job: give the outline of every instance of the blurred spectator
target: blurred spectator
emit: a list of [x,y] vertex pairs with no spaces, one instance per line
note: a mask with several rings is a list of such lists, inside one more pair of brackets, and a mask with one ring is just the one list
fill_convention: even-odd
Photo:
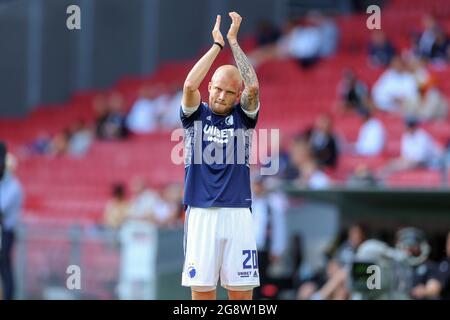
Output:
[[364,113],[373,108],[373,105],[371,101],[369,91],[366,84],[359,79],[352,70],[345,70],[343,73],[343,77],[338,86],[338,92],[340,99],[340,107],[345,111],[355,110],[359,113]]
[[125,188],[123,184],[114,184],[112,191],[112,197],[107,203],[104,211],[104,215],[103,219],[104,225],[114,230],[118,230],[124,221],[128,214],[129,206],[129,202],[126,198],[125,192]]
[[[132,106],[126,121],[127,128],[132,132],[138,134],[143,134],[152,132],[158,129],[158,114],[163,106],[165,109],[168,99],[167,94],[164,94],[163,86],[159,84],[154,85],[146,85],[141,88],[139,92],[139,96]],[[179,112],[179,101],[177,109]]]
[[178,220],[177,220],[181,213],[182,209],[182,196],[183,188],[178,184],[168,184],[160,193],[160,195],[154,207],[154,215],[157,222],[160,227],[173,227],[177,225]]
[[363,123],[359,130],[358,137],[355,146],[355,150],[357,154],[364,156],[375,156],[381,154],[383,150],[386,139],[386,135],[384,126],[381,121],[377,119],[372,116],[372,112],[366,111],[365,113],[361,113],[361,117],[363,118]]
[[128,213],[120,229],[121,253],[120,280],[119,278],[118,294],[120,299],[155,299],[156,291],[156,261],[158,245],[158,234],[157,230],[158,224],[154,211],[158,200],[157,194],[148,188],[144,180],[140,178],[133,180],[131,189],[133,194]]
[[332,121],[331,116],[323,114],[318,117],[315,122],[314,126],[306,131],[305,135],[310,145],[319,166],[335,168],[337,164],[338,158],[338,150],[335,135],[333,132]]
[[441,92],[436,84],[436,80],[430,78],[427,82],[422,84],[419,91],[420,94],[418,100],[405,103],[403,112],[406,116],[411,117],[415,117],[422,121],[427,121],[434,120],[443,119],[447,118],[448,110],[448,103],[446,97]]
[[328,176],[322,171],[320,169],[318,165],[308,142],[302,138],[297,138],[294,142],[291,151],[291,163],[295,166],[297,173],[297,177],[293,180],[294,184],[300,187],[305,187],[313,189],[322,189],[331,186],[331,182]]
[[450,59],[450,41],[444,31],[440,29],[436,29],[435,32],[435,40],[431,48],[430,57],[429,55],[430,60],[434,63],[444,63],[449,61]]
[[53,156],[59,156],[64,155],[68,152],[70,140],[72,136],[71,132],[69,128],[66,128],[61,132],[55,135],[51,141],[49,153]]
[[356,188],[367,187],[373,187],[378,185],[378,182],[375,176],[375,175],[369,168],[366,164],[359,164],[354,171],[347,180],[347,183],[346,183],[348,187]]
[[281,31],[274,25],[269,21],[267,20],[260,20],[257,26],[256,37],[257,43],[259,47],[262,47],[271,44],[275,43],[281,36]]
[[447,234],[446,243],[446,255],[444,259],[439,263],[438,268],[439,277],[441,284],[442,289],[441,287],[440,295],[441,299],[448,300],[450,300],[450,230]]
[[334,255],[334,259],[342,266],[347,268],[348,271],[353,261],[358,248],[366,239],[367,241],[368,233],[367,229],[364,225],[355,223],[350,226],[347,232],[347,240],[338,247]]
[[408,254],[410,261],[413,265],[412,269],[411,289],[409,293],[412,299],[437,299],[442,288],[436,264],[428,259],[430,248],[423,231],[416,228],[409,227],[398,230],[396,237],[396,248]]
[[17,166],[17,159],[11,154],[7,154],[5,172],[3,176],[0,180],[0,231],[1,235],[0,244],[0,274],[2,282],[3,296],[3,300],[10,300],[14,299],[14,289],[13,260],[13,248],[15,240],[16,229],[19,223],[24,199],[24,193],[20,182],[15,174]]
[[50,134],[46,131],[41,131],[36,138],[30,145],[27,150],[33,154],[38,154],[42,155],[50,153],[51,147],[51,142],[52,140]]
[[382,168],[381,174],[382,178],[394,172],[423,167],[428,167],[434,165],[433,161],[437,161],[440,156],[441,150],[430,135],[425,131],[418,127],[418,121],[414,118],[410,118],[405,121],[406,129],[401,138],[401,153],[399,158],[390,161],[386,167]]
[[280,262],[282,255],[286,248],[286,228],[285,211],[287,207],[287,201],[283,194],[269,192],[265,184],[265,179],[261,176],[255,176],[252,180],[252,190],[253,194],[252,211],[254,217],[256,229],[256,239],[258,255],[258,262],[260,273],[260,281],[261,286],[255,289],[255,299],[266,298],[275,298],[273,297],[264,297],[264,287],[271,282],[273,271]]
[[432,15],[428,14],[423,17],[422,21],[423,29],[424,29],[418,41],[417,45],[416,52],[420,57],[427,58],[431,58],[432,54],[432,50],[434,45],[436,41],[436,35],[439,31],[441,29],[436,20]]
[[154,210],[159,199],[157,192],[154,191],[147,187],[145,180],[142,178],[137,178],[132,181],[131,187],[132,193],[132,197],[130,201],[130,207],[129,212],[126,218],[127,221],[139,221],[149,223],[149,225],[156,226],[157,224],[157,220],[155,216]]
[[182,95],[182,91],[178,83],[170,84],[169,90],[169,94],[166,99],[165,103],[159,103],[159,117],[158,121],[160,128],[167,130],[173,129],[179,127],[179,115],[181,103]]
[[368,47],[369,60],[371,65],[375,67],[385,67],[389,65],[391,61],[395,54],[395,49],[391,42],[387,38],[383,31],[376,30],[371,33],[371,36]]
[[68,148],[68,154],[76,156],[82,156],[88,151],[93,139],[93,134],[90,128],[85,124],[87,123],[83,120],[78,121],[73,127],[70,138]]
[[325,300],[342,300],[349,299],[350,295],[347,283],[354,257],[358,248],[367,238],[367,230],[362,224],[352,224],[347,231],[347,240],[338,247],[332,257],[328,261],[326,269],[326,273],[322,283],[318,282],[309,283],[307,287],[300,287],[298,294],[300,299]]
[[411,73],[414,76],[419,87],[424,84],[431,80],[431,76],[427,68],[427,64],[425,59],[417,57],[413,55],[406,55],[403,59],[405,65],[405,69]]
[[317,27],[320,32],[321,38],[321,43],[319,53],[320,57],[325,57],[332,56],[336,51],[339,38],[339,31],[333,19],[323,14],[320,11],[314,10],[307,14],[307,19],[312,25]]
[[401,112],[403,104],[417,101],[419,93],[417,81],[415,77],[407,68],[403,59],[396,55],[392,60],[389,69],[386,70],[375,83],[372,90],[372,94],[375,106],[381,110],[388,112]]
[[336,50],[338,38],[338,31],[336,25],[331,19],[324,17],[319,13],[311,13],[308,17],[300,23],[291,21],[284,29],[283,34],[275,44],[271,45],[267,45],[258,48],[249,54],[249,59],[255,67],[270,60],[274,59],[293,58],[304,68],[308,68],[314,65],[323,57],[332,55]]
[[324,274],[319,274],[313,279],[302,284],[297,291],[297,299],[302,300],[346,300],[350,296],[346,284],[347,278],[348,278],[346,270],[340,267],[338,262],[334,258],[329,258],[327,262]]
[[114,92],[106,99],[102,96],[95,100],[95,110],[97,114],[96,119],[96,132],[97,138],[106,140],[117,139],[122,139],[128,137],[128,130],[125,125],[126,115],[123,109],[124,107],[123,97],[118,92]]
[[295,59],[301,67],[306,68],[314,65],[319,60],[321,53],[321,32],[317,27],[305,21],[301,26],[297,26],[288,34],[286,38],[282,39],[282,45],[281,49],[284,55],[290,56]]

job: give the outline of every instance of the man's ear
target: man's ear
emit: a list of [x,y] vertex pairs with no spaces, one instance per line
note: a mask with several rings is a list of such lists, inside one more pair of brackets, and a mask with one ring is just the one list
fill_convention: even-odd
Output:
[[239,102],[241,98],[243,90],[239,90],[239,92],[238,92],[236,100]]
[[211,92],[211,88],[212,84],[210,81],[208,84],[208,92]]

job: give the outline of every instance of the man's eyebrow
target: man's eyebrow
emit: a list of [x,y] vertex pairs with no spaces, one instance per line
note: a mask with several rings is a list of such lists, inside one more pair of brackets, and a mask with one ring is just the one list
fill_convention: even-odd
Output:
[[236,91],[229,90],[225,90],[220,87],[216,85],[212,86],[216,89],[223,90],[221,91],[226,91],[228,93],[236,94]]

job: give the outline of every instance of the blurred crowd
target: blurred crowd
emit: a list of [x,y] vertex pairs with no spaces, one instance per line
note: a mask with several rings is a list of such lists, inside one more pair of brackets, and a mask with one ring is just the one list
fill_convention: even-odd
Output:
[[102,141],[126,141],[130,136],[135,135],[149,134],[153,132],[170,130],[179,127],[179,110],[182,92],[179,85],[175,83],[168,85],[157,83],[153,85],[143,85],[131,105],[126,104],[123,94],[118,91],[99,94],[93,102],[93,110],[94,114],[93,121],[88,121],[80,119],[67,128],[55,134],[51,134],[47,131],[41,131],[33,141],[25,147],[24,153],[29,154],[46,155],[52,157],[66,155],[74,157],[83,157],[89,150],[95,140]]
[[[346,237],[331,247],[325,255],[324,260],[324,266],[318,270],[309,278],[300,280],[297,291],[297,299],[306,300],[337,300],[360,299],[450,299],[450,231],[446,237],[445,243],[439,243],[445,247],[443,257],[440,253],[435,261],[431,259],[431,248],[430,243],[423,231],[413,227],[400,228],[395,233],[393,243],[389,244],[374,237],[369,237],[370,233],[363,224],[353,224],[348,229]],[[383,287],[376,291],[370,292],[370,288],[365,288],[368,278],[366,270],[359,275],[356,269],[360,263],[366,266],[370,264],[386,268],[381,269],[384,277],[389,280],[383,281]],[[360,286],[359,277],[365,274],[364,283]]]
[[112,187],[110,200],[106,204],[103,216],[103,227],[117,231],[125,225],[128,221],[139,220],[155,226],[168,228],[178,226],[179,221],[183,216],[183,208],[181,204],[182,196],[182,186],[177,184],[170,184],[160,190],[149,188],[144,178],[136,177],[130,184],[130,194],[129,196],[124,184],[120,183],[113,185]]

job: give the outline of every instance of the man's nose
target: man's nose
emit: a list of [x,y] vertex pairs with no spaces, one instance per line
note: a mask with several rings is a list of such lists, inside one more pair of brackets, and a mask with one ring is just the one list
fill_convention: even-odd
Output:
[[219,99],[221,100],[225,100],[225,92],[222,91],[219,95]]

